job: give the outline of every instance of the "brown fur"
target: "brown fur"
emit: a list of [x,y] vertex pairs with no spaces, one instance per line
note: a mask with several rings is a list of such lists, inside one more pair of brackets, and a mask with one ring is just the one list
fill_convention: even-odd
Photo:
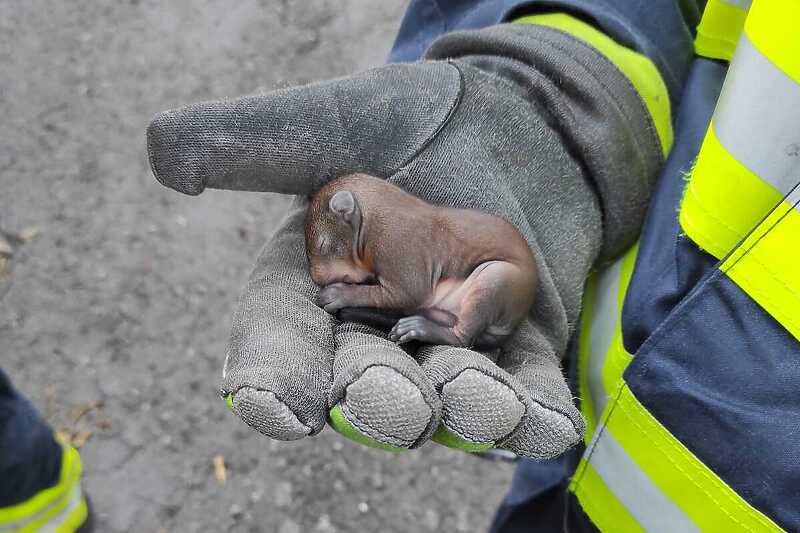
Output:
[[[362,174],[354,174],[331,181],[312,198],[305,221],[306,248],[312,279],[321,286],[320,303],[330,313],[349,308],[370,308],[375,314],[396,317],[400,316],[389,337],[399,342],[414,340],[461,346],[497,346],[510,335],[532,305],[537,279],[534,258],[525,240],[515,227],[501,218],[477,211],[434,206],[383,180]],[[339,212],[331,206],[331,200],[339,191],[346,191],[337,197]]]

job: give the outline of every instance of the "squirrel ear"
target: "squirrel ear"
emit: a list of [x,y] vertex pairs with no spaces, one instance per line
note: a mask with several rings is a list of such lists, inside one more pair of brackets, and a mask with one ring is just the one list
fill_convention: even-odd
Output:
[[329,207],[333,213],[347,222],[351,222],[356,209],[356,201],[354,196],[350,191],[344,190],[336,193],[329,199]]

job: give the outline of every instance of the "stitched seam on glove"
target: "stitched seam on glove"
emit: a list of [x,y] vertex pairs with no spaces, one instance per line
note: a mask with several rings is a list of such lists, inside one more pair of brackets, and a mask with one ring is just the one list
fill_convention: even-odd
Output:
[[451,60],[446,60],[447,64],[455,68],[459,77],[459,87],[458,92],[446,116],[438,126],[426,140],[421,144],[419,148],[400,165],[399,165],[395,171],[390,173],[390,176],[402,171],[406,167],[413,161],[431,145],[441,131],[445,129],[460,106],[465,89],[465,84],[463,75],[460,68]]
[[398,436],[390,435],[370,426],[364,422],[360,421],[357,417],[348,407],[345,403],[341,403],[341,411],[346,420],[364,434],[376,440],[384,439],[387,443],[395,446],[408,448],[412,445],[414,441],[404,439]]
[[496,442],[492,440],[484,440],[477,437],[472,436],[465,434],[449,425],[443,417],[442,422],[446,429],[460,438],[471,443],[476,444],[483,444],[492,442]]
[[[227,394],[232,394],[234,399],[237,394],[244,389],[250,389],[257,392],[267,393],[272,394],[276,401],[283,405],[294,418],[296,422],[305,428],[311,434],[315,433],[312,426],[302,421],[298,416],[293,409],[291,409],[287,403],[273,391],[266,389],[261,389],[246,385],[244,385],[233,391],[228,391]],[[237,413],[241,417],[239,409],[235,409]]]

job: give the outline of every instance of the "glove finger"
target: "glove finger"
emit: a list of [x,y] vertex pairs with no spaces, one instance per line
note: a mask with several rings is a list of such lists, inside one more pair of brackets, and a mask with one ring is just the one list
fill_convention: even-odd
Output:
[[526,320],[520,326],[517,332],[506,345],[498,364],[506,370],[525,391],[523,400],[527,409],[518,427],[498,445],[521,456],[539,459],[551,458],[559,455],[579,442],[585,431],[585,422],[576,406],[560,365],[560,360],[555,354],[549,341],[530,321]]
[[513,378],[495,364],[496,352],[485,354],[464,348],[428,345],[418,350],[417,357],[424,371],[440,395],[442,402],[442,422],[433,437],[436,442],[455,448],[470,451],[478,451],[493,447],[500,440],[510,434],[519,423],[526,408],[521,399],[523,392]]
[[381,67],[347,78],[318,83],[235,100],[195,104],[161,113],[154,117],[147,130],[147,142],[150,165],[155,177],[163,184],[185,194],[200,194],[205,187],[299,194],[309,194],[333,176],[359,171],[381,176],[388,176],[413,157],[436,133],[458,101],[460,90],[460,78],[456,68],[443,61]]
[[333,319],[315,304],[315,296],[318,289],[309,276],[304,247],[303,224],[306,201],[297,198],[285,223],[266,246],[242,295],[235,316],[223,374],[221,390],[232,410],[248,424],[267,436],[282,440],[293,440],[321,431],[325,424],[333,354]]
[[428,440],[440,422],[441,403],[436,392],[417,362],[399,346],[387,339],[385,334],[371,327],[345,321],[334,326],[334,336],[336,348],[333,369],[333,382],[329,399],[331,425],[338,431],[355,441],[371,446],[391,450],[401,450],[418,447]]

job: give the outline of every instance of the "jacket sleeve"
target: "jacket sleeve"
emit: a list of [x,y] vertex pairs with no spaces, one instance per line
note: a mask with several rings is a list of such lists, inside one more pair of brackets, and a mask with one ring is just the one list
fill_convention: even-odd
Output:
[[621,45],[641,54],[650,59],[656,67],[667,88],[673,109],[677,108],[678,98],[687,77],[693,53],[693,39],[705,0],[652,0],[645,2],[638,0],[549,0],[545,1],[503,0],[411,0],[404,17],[389,58],[390,62],[416,61],[437,37],[455,30],[476,29],[512,21],[524,16],[557,13],[565,13],[592,25]]

